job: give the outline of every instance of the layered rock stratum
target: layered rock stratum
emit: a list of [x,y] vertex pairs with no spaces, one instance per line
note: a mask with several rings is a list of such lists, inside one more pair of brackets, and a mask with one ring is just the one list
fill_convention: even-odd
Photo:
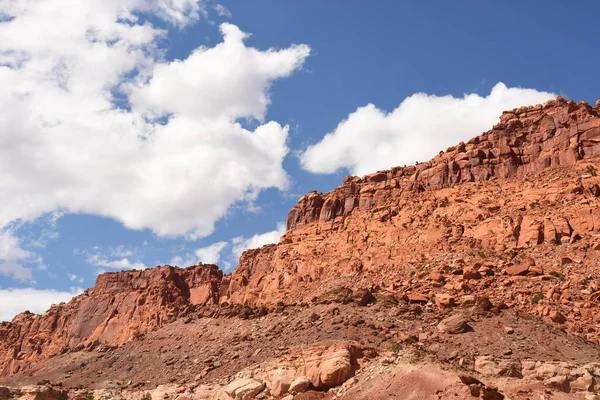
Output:
[[[95,286],[65,304],[56,305],[43,315],[24,313],[0,325],[0,375],[11,385],[31,384],[43,377],[75,390],[106,390],[111,385],[118,387],[120,396],[136,396],[152,389],[157,398],[323,398],[385,398],[392,393],[420,393],[417,398],[504,398],[577,398],[596,391],[599,347],[600,251],[600,106],[560,99],[504,112],[492,130],[441,152],[430,161],[412,166],[398,167],[361,177],[348,177],[333,192],[307,194],[289,211],[286,230],[279,243],[245,251],[233,273],[225,276],[214,264],[181,268],[169,266],[99,275]],[[47,390],[35,386],[11,394],[29,395]]]

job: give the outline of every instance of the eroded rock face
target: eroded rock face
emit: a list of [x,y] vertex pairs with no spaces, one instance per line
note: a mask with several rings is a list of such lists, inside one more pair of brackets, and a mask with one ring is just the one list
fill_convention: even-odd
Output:
[[232,382],[222,389],[223,393],[229,396],[229,398],[237,400],[249,400],[255,398],[257,394],[263,391],[264,387],[264,383],[254,379],[250,378],[242,378]]
[[[408,249],[442,243],[447,246],[467,244],[485,249],[501,250],[512,247],[531,248],[544,243],[558,244],[575,240],[576,234],[600,230],[600,211],[595,200],[600,191],[600,183],[595,183],[596,169],[590,165],[590,175],[594,181],[584,186],[565,178],[560,185],[545,187],[517,208],[509,204],[514,197],[522,197],[525,184],[502,188],[501,181],[520,178],[555,167],[568,167],[591,160],[600,153],[600,121],[599,110],[588,105],[559,98],[543,105],[524,107],[503,113],[498,124],[486,133],[446,150],[428,162],[413,166],[394,168],[362,177],[346,177],[343,184],[330,193],[312,192],[302,197],[287,215],[287,232],[277,246],[271,245],[244,254],[231,277],[231,283],[225,297],[232,301],[254,305],[289,300],[292,293],[333,277],[373,272],[387,273],[386,268],[403,268],[410,259]],[[516,265],[508,270],[513,275],[538,275],[543,273],[543,266]],[[577,206],[557,203],[575,194],[594,200]],[[497,192],[495,200],[478,193],[483,187]],[[553,203],[557,205],[538,213],[535,207],[544,208],[542,202]],[[480,271],[468,271],[466,278],[477,279]]]
[[363,358],[363,347],[355,343],[339,342],[338,343],[315,345],[305,348],[292,350],[285,356],[266,363],[257,368],[247,370],[241,373],[240,380],[250,376],[259,381],[264,382],[272,395],[279,397],[290,393],[294,394],[306,391],[309,387],[319,390],[325,390],[339,386],[351,377],[354,368],[358,366],[359,359]]
[[140,271],[128,271],[98,275],[95,287],[74,298],[71,302],[54,306],[42,316],[26,313],[18,314],[11,323],[0,323],[0,376],[13,374],[29,367],[35,362],[72,349],[80,349],[100,343],[115,346],[130,341],[184,314],[193,305],[216,304],[223,274],[215,265],[201,265],[184,269],[166,266]]
[[[600,120],[597,109],[584,102],[578,103],[559,98],[542,105],[524,107],[503,113],[498,124],[491,130],[472,139],[467,143],[461,143],[442,152],[431,161],[414,166],[394,168],[362,177],[347,177],[342,185],[332,192],[323,194],[313,192],[301,198],[298,203],[288,214],[287,223],[288,230],[296,230],[317,223],[324,223],[345,217],[358,211],[375,210],[391,197],[396,197],[405,192],[442,189],[466,182],[481,182],[493,179],[520,176],[549,167],[574,164],[580,160],[592,157],[600,153]],[[539,244],[542,237],[542,227],[538,221],[526,220],[522,223],[521,245]]]
[[[414,166],[394,168],[362,177],[347,177],[338,189],[324,194],[313,192],[301,198],[287,217],[287,231],[279,243],[244,252],[235,271],[226,277],[216,266],[196,266],[184,269],[165,266],[143,271],[131,271],[100,275],[94,287],[66,304],[56,306],[41,317],[26,312],[0,325],[0,377],[30,368],[37,362],[64,351],[80,349],[100,343],[112,347],[135,339],[183,315],[192,307],[208,304],[255,306],[326,301],[354,302],[362,306],[377,302],[408,308],[415,313],[432,301],[444,309],[475,304],[480,294],[489,297],[495,305],[505,303],[534,314],[589,339],[598,340],[600,329],[587,330],[597,314],[600,295],[600,285],[585,274],[566,280],[559,270],[568,269],[572,274],[600,261],[600,245],[595,235],[600,231],[600,178],[597,173],[600,150],[600,108],[558,98],[545,104],[506,112],[492,130],[440,153],[431,161]],[[346,350],[342,349],[312,371],[278,371],[268,389],[284,393],[298,376],[307,376],[313,387],[326,388],[346,379],[349,373]]]

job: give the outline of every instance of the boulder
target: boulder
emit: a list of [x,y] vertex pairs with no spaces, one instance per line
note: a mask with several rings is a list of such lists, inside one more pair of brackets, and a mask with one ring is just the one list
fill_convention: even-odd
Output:
[[476,378],[470,375],[461,374],[460,373],[459,378],[463,384],[468,385],[483,385],[483,383]]
[[465,268],[463,271],[463,278],[467,280],[474,280],[481,279],[481,274],[477,269],[470,267],[469,268]]
[[510,360],[495,360],[488,356],[475,357],[474,370],[482,375],[493,376],[520,377],[522,376],[521,366],[518,362]]
[[66,391],[58,390],[48,386],[46,386],[37,392],[32,400],[68,400],[68,392]]
[[445,333],[456,334],[464,332],[469,328],[468,319],[464,315],[460,314],[456,314],[442,320],[437,327],[440,332]]
[[456,305],[454,297],[448,294],[436,294],[435,299],[436,305],[440,308],[451,308],[455,306]]
[[368,289],[364,288],[360,289],[358,289],[353,292],[352,297],[353,301],[359,306],[365,306],[374,300],[372,293]]
[[296,371],[295,369],[287,367],[281,367],[267,372],[267,380],[266,384],[268,388],[272,395],[277,396],[281,396],[288,392],[291,384],[295,377]]
[[482,399],[485,400],[502,400],[506,397],[501,393],[499,392],[497,388],[493,387],[484,387],[482,390]]
[[547,387],[560,390],[564,392],[569,392],[570,390],[570,385],[569,381],[568,376],[563,375],[559,375],[554,377],[546,379],[543,383]]
[[593,392],[595,388],[595,380],[593,374],[592,376],[587,370],[583,375],[574,380],[570,382],[570,389],[578,391],[588,391]]
[[513,276],[520,275],[524,275],[528,273],[530,268],[528,265],[522,264],[518,264],[520,265],[514,265],[509,267],[505,270],[507,274]]
[[322,362],[319,367],[319,373],[317,383],[316,385],[314,380],[312,380],[313,386],[319,389],[338,386],[345,382],[350,377],[351,369],[351,353],[346,349],[340,349],[328,355]]
[[419,293],[415,292],[408,294],[408,301],[412,303],[426,303],[430,300],[427,297]]
[[552,321],[559,324],[564,324],[567,320],[565,316],[563,314],[556,310],[552,310],[551,312],[550,310],[549,316]]
[[290,385],[288,392],[293,395],[298,394],[304,392],[309,388],[311,383],[307,376],[300,376],[293,380]]
[[235,380],[224,387],[223,386],[222,392],[229,396],[231,399],[238,400],[249,400],[255,398],[258,394],[264,390],[265,384],[257,380],[250,378],[244,378]]
[[479,296],[475,298],[475,304],[474,311],[478,313],[483,313],[488,311],[492,309],[493,305],[487,297]]
[[12,396],[11,392],[8,388],[4,387],[0,387],[0,400],[6,400],[11,398]]

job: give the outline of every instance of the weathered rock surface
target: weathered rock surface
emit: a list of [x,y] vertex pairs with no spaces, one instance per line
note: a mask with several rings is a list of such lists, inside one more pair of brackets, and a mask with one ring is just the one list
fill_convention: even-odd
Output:
[[265,385],[261,382],[257,380],[250,378],[244,378],[233,381],[222,389],[223,393],[227,394],[231,398],[237,400],[249,400],[254,398],[264,389]]
[[445,333],[456,334],[464,332],[469,328],[468,323],[468,319],[464,315],[460,314],[455,315],[451,316],[444,319],[438,324],[438,331]]
[[132,340],[184,314],[191,306],[217,303],[222,273],[215,265],[202,265],[183,269],[167,266],[144,270],[102,274],[97,279],[95,287],[74,298],[71,302],[54,306],[42,316],[26,313],[18,314],[11,323],[0,323],[0,376],[13,374],[29,367],[31,363],[70,350],[94,346],[100,343],[115,346]]
[[[242,320],[266,315],[255,307],[264,306],[284,315],[288,306],[310,308],[292,328],[296,330],[326,326],[323,333],[311,333],[314,343],[345,329],[370,330],[369,343],[397,348],[414,344],[440,349],[458,337],[481,334],[467,329],[467,322],[495,315],[508,308],[561,329],[586,341],[599,342],[600,274],[596,267],[600,261],[600,176],[600,107],[559,99],[544,104],[505,112],[492,130],[440,153],[431,161],[414,166],[394,168],[362,177],[347,177],[338,189],[324,194],[314,192],[302,197],[287,217],[287,231],[279,243],[244,252],[234,273],[226,276],[215,266],[203,265],[182,269],[169,266],[100,275],[95,286],[66,304],[57,305],[41,317],[26,312],[0,325],[0,377],[39,371],[48,358],[101,348],[106,351],[135,342],[175,321],[185,320],[192,326],[197,318],[239,315]],[[258,366],[247,376],[243,373],[218,387],[197,389],[208,396],[217,396],[216,392],[235,398],[272,395],[281,397],[305,387],[325,392],[334,388],[351,392],[363,345],[343,343],[318,344],[298,353],[283,346],[282,354]],[[518,374],[557,390],[594,387],[595,375],[545,364],[529,369],[525,362],[488,357],[472,348],[469,354],[456,354],[446,357],[487,376],[520,379]],[[248,335],[226,343],[224,334],[214,334],[204,343],[218,342],[215,352],[228,352],[228,360],[191,360],[200,381],[215,371],[238,363],[242,356],[236,352],[246,340],[261,344],[244,357],[258,357],[285,328],[284,321],[269,327],[264,336]],[[449,384],[448,395],[471,398],[470,388]],[[163,356],[159,351],[161,367],[180,368],[183,360]],[[476,388],[483,398],[503,398],[491,385]],[[406,318],[422,330],[402,333],[397,326]],[[512,321],[510,337],[523,342],[518,321]],[[339,314],[343,304],[359,308],[362,312],[348,316]],[[435,377],[405,371],[407,375],[433,382]],[[377,319],[369,318],[373,308],[379,309]],[[331,305],[326,313],[312,308]],[[505,333],[505,323],[494,328]],[[471,343],[456,347],[461,353]],[[505,354],[520,351],[517,345]],[[109,372],[98,369],[98,376]]]
[[[414,251],[467,246],[485,251],[502,252],[512,248],[532,249],[545,243],[559,244],[583,233],[592,234],[600,229],[600,210],[596,196],[600,194],[600,180],[596,176],[595,157],[600,151],[600,117],[596,108],[559,98],[542,105],[520,108],[503,114],[499,123],[490,131],[442,152],[431,161],[414,166],[394,168],[362,177],[347,177],[341,186],[329,193],[314,192],[302,197],[288,215],[286,233],[279,244],[245,252],[230,279],[224,300],[253,305],[297,299],[298,287],[305,291],[315,283],[342,276],[361,276],[387,273],[415,267]],[[529,265],[526,261],[507,264],[507,274],[532,276],[545,274],[544,266]],[[543,172],[581,164],[585,172],[566,177],[564,168],[558,175]],[[464,279],[474,281],[483,274],[478,270],[468,269]]]
[[287,355],[262,365],[259,369],[254,369],[241,373],[241,377],[249,374],[256,379],[264,382],[272,395],[281,396],[293,392],[298,393],[306,390],[309,386],[318,390],[324,390],[342,385],[351,375],[354,367],[358,367],[359,359],[363,358],[363,348],[355,343],[342,342],[329,344],[317,345],[290,351]]

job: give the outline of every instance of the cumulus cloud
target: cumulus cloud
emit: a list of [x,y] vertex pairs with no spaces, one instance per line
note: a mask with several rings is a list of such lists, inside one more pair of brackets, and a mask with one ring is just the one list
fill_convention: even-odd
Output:
[[237,26],[224,22],[220,27],[224,40],[213,48],[199,47],[186,59],[156,65],[149,83],[132,89],[130,95],[131,101],[134,106],[157,115],[182,114],[210,119],[224,117],[230,120],[242,117],[250,117],[263,121],[267,106],[270,102],[267,89],[274,80],[288,76],[300,67],[311,50],[306,45],[294,45],[287,49],[278,51],[273,50],[265,52],[246,47],[242,41],[250,35],[241,31]]
[[26,310],[39,314],[44,313],[51,305],[69,301],[74,296],[82,292],[81,288],[73,288],[70,292],[51,290],[39,290],[32,288],[10,289],[0,289],[0,303],[3,307],[0,307],[0,321],[10,321],[17,314]]
[[120,245],[114,248],[109,248],[109,249],[111,256],[118,257],[130,257],[134,255],[134,251],[128,248],[123,245]]
[[232,240],[233,249],[232,250],[233,255],[238,259],[245,250],[250,249],[259,248],[267,244],[278,243],[281,237],[285,232],[285,223],[279,222],[276,229],[272,231],[260,234],[256,234],[249,238],[242,236],[237,237]]
[[222,241],[197,249],[193,254],[189,252],[182,255],[176,255],[170,260],[170,265],[174,265],[184,267],[195,265],[199,262],[210,264],[216,264],[222,267],[225,272],[230,272],[237,263],[241,255],[245,250],[253,248],[259,248],[267,244],[279,242],[280,238],[285,232],[285,223],[279,222],[276,229],[272,231],[254,235],[250,237],[239,236],[232,239],[230,242]]
[[[223,250],[229,246],[229,243],[225,241],[220,241],[197,249],[192,253],[188,252],[183,255],[177,255],[172,258],[169,264],[184,267],[195,265],[199,263],[208,264],[218,264],[222,261]],[[223,264],[229,264],[226,260]]]
[[477,94],[466,94],[462,97],[428,95],[423,93],[418,93],[406,98],[396,109],[389,113],[379,109],[373,104],[358,108],[318,143],[309,147],[300,157],[302,167],[310,172],[319,173],[333,173],[341,169],[349,170],[353,175],[362,175],[395,166],[413,164],[417,161],[427,161],[441,151],[461,141],[465,141],[491,128],[497,121],[502,111],[525,105],[539,104],[556,97],[556,94],[524,88],[509,88],[502,83],[497,83],[485,98]]
[[17,262],[9,261],[4,262],[0,263],[0,275],[8,276],[22,282],[33,282],[33,276],[32,269],[25,267]]
[[[253,201],[261,190],[268,188],[285,189],[288,181],[282,162],[287,153],[288,127],[272,121],[263,122],[273,81],[288,76],[300,68],[310,51],[309,46],[293,45],[287,48],[261,50],[245,46],[246,34],[232,24],[222,24],[223,42],[212,48],[200,47],[183,60],[164,61],[159,43],[165,32],[139,16],[150,14],[179,28],[190,24],[202,17],[204,8],[201,2],[189,0],[131,0],[115,1],[93,0],[70,2],[51,0],[0,1],[0,74],[0,202],[0,228],[16,220],[31,221],[48,212],[84,213],[110,217],[133,229],[150,229],[159,236],[186,235],[192,238],[204,237],[213,231],[214,222],[223,217],[234,203]],[[238,121],[243,119],[258,120],[261,124],[247,130]]]
[[21,248],[21,240],[14,236],[13,232],[9,228],[4,230],[0,231],[0,260],[17,260],[26,258],[30,257],[32,253],[28,251]]
[[35,263],[40,267],[44,267],[42,258],[29,251],[23,249],[21,244],[22,240],[16,237],[10,228],[0,229],[0,275],[7,276],[21,282],[28,282],[33,283],[34,281],[32,269],[24,266],[23,263]]
[[169,263],[169,265],[177,266],[182,267],[186,267],[190,266],[195,265],[198,263],[197,257],[193,254],[189,253],[187,253],[183,256],[177,255],[173,257]]
[[220,255],[223,249],[227,246],[228,242],[220,241],[222,242],[217,242],[205,247],[200,248],[195,251],[195,255],[197,256],[199,262],[206,264],[217,264],[220,259]]
[[[89,264],[114,270],[145,269],[148,267],[143,263],[138,261],[132,261],[127,258],[125,258],[110,260],[100,255],[91,255],[86,260]],[[103,268],[98,272],[104,272]]]

